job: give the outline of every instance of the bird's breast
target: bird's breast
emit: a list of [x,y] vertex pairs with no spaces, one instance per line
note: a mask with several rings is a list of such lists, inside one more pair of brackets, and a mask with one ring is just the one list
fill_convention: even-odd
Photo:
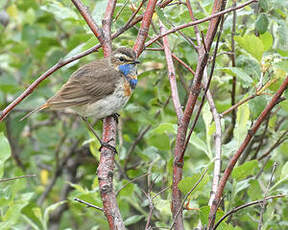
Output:
[[128,97],[130,97],[132,93],[131,90],[130,83],[127,81],[125,81],[124,84],[124,95]]
[[85,116],[94,116],[94,118],[99,119],[100,119],[113,114],[123,108],[128,101],[132,93],[132,91],[129,83],[125,78],[121,78],[117,84],[115,89],[113,93],[95,102],[81,106],[81,109],[77,108],[75,109],[80,115]]

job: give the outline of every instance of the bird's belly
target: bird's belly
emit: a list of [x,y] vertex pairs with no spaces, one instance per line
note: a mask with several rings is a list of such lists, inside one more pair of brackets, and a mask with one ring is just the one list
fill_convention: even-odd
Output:
[[122,108],[123,108],[128,101],[130,97],[131,96],[126,94],[124,88],[120,87],[114,91],[114,93],[108,96],[93,103],[83,105],[74,109],[76,112],[82,116],[87,117],[92,116],[97,119],[100,119],[113,114],[115,113]]

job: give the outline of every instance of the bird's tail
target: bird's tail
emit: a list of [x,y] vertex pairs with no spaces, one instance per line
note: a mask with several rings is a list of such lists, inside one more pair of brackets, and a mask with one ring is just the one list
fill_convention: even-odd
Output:
[[27,114],[22,118],[19,120],[22,121],[33,114],[34,113],[42,110],[50,106],[46,103],[37,108],[33,110]]

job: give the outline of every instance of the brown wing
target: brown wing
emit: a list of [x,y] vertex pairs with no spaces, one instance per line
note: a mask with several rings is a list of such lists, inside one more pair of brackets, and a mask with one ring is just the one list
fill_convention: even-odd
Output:
[[72,75],[66,84],[57,92],[55,96],[51,97],[47,102],[52,109],[59,109],[71,106],[81,105],[85,104],[92,103],[105,97],[113,93],[115,89],[116,85],[122,75],[117,71],[109,64],[107,59],[102,59],[85,65],[72,74]]

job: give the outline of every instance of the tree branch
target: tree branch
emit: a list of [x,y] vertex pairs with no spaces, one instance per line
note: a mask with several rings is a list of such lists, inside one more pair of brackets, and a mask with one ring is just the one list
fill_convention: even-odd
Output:
[[148,35],[149,28],[152,20],[152,18],[157,1],[158,0],[149,0],[147,4],[147,7],[145,11],[140,29],[140,30],[138,33],[134,47],[134,51],[136,52],[138,58],[142,52],[144,48],[144,44],[146,39]]
[[81,1],[82,0],[71,0],[82,16],[91,30],[98,39],[102,46],[103,46],[104,42],[103,32],[102,29],[98,27],[96,23],[92,17],[89,13],[88,11],[88,7],[84,5]]
[[[178,92],[174,65],[170,49],[169,44],[168,38],[169,37],[165,36],[163,38],[163,43],[166,60],[168,69],[168,75],[170,83],[171,91],[171,95],[175,110],[177,115],[178,121],[181,121],[183,116],[183,112],[180,101]],[[166,30],[162,22],[160,20],[160,34],[165,33]]]
[[197,25],[207,21],[211,20],[220,16],[227,13],[240,9],[254,2],[256,2],[259,0],[251,0],[236,7],[234,7],[218,12],[211,15],[203,19],[197,20],[196,21],[185,24],[178,26],[166,31],[165,33],[157,36],[153,38],[146,43],[145,42],[145,47],[148,47],[157,40],[168,34],[173,33],[177,31],[188,27]]
[[288,75],[281,85],[279,89],[274,95],[272,99],[265,108],[259,116],[258,118],[252,127],[248,132],[247,136],[246,137],[237,151],[231,159],[227,166],[223,175],[220,181],[220,183],[216,193],[215,198],[211,207],[210,213],[209,216],[209,229],[213,229],[213,225],[214,225],[217,208],[217,204],[218,204],[223,193],[224,188],[233,169],[239,158],[242,154],[248,144],[266,117],[271,111],[278,102],[281,96],[286,89],[288,85]]
[[[228,212],[220,218],[220,219],[215,225],[213,228],[213,230],[216,230],[218,226],[219,226],[221,222],[229,216],[235,213],[240,210],[250,206],[257,205],[259,205],[263,203],[263,198],[262,200],[258,200],[247,203],[232,209],[232,210]],[[267,200],[278,198],[282,198],[286,196],[284,195],[274,195],[276,196],[272,196],[266,197],[266,201]]]
[[[172,210],[173,218],[176,216],[175,223],[175,229],[184,229],[183,222],[182,209],[177,217],[176,214],[181,206],[181,193],[178,187],[178,184],[182,178],[182,171],[184,163],[184,148],[187,130],[197,99],[201,89],[202,79],[203,73],[207,63],[208,59],[208,53],[209,51],[218,27],[219,22],[221,17],[218,18],[210,22],[209,31],[206,36],[206,40],[198,50],[198,62],[195,75],[193,80],[193,84],[191,88],[185,108],[183,118],[178,126],[177,133],[175,148],[174,153],[173,175],[172,192]],[[224,0],[215,0],[212,14],[217,16],[215,10],[220,10],[214,6],[220,4],[224,9]],[[192,22],[194,23],[198,21]],[[196,25],[197,24],[189,24]]]

